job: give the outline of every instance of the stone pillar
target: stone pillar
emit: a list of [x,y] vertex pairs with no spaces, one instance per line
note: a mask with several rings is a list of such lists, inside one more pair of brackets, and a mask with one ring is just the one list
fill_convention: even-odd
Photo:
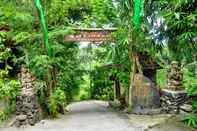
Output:
[[21,72],[18,76],[21,83],[22,88],[20,89],[20,93],[18,97],[17,95],[16,110],[16,118],[15,125],[19,127],[19,126],[26,125],[33,125],[37,122],[41,120],[41,109],[38,103],[38,100],[36,95],[35,86],[35,81],[36,79],[28,69],[23,65],[21,68]]

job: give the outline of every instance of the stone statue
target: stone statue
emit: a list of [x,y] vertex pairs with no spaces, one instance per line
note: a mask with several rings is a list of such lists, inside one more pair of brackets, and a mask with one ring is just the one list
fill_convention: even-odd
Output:
[[181,90],[182,90],[183,85],[182,84],[183,78],[183,74],[182,74],[180,69],[178,65],[178,62],[177,61],[173,61],[171,64],[169,71],[168,69],[167,80],[167,88],[174,91]]

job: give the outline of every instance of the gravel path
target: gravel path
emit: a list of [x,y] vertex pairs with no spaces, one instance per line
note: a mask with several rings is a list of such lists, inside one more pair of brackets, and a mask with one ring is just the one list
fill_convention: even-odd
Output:
[[8,128],[0,128],[0,131],[143,131],[141,128],[131,124],[126,116],[122,115],[120,115],[112,111],[108,108],[107,107],[107,103],[100,101],[83,101],[85,102],[80,102],[74,103],[69,106],[69,113],[57,119],[53,120],[44,120],[32,127],[31,126],[20,128],[16,128],[12,127]]

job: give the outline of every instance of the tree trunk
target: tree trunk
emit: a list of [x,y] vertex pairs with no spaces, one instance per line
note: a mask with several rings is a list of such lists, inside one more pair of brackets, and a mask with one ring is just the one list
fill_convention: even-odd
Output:
[[136,69],[135,66],[135,60],[133,56],[134,56],[133,53],[132,49],[133,51],[133,44],[132,35],[131,22],[128,26],[128,37],[129,45],[128,50],[130,62],[131,63],[130,70],[130,81],[129,88],[128,92],[129,90],[128,94],[129,96],[128,105],[131,110],[132,106],[132,86],[134,78],[134,74],[136,73],[134,73]]
[[135,55],[137,69],[140,75],[143,75],[143,70],[141,65],[140,62],[138,54]]
[[47,82],[48,91],[47,94],[49,96],[51,96],[53,92],[53,86],[52,73],[52,68],[48,68]]
[[[129,21],[128,28],[128,34],[129,48],[128,46],[129,50],[129,57],[131,64],[132,62],[130,69],[131,69],[130,74],[130,78],[129,93],[129,107],[131,110],[132,106],[132,88],[134,81],[135,75],[137,72],[138,71],[141,75],[142,77],[143,73],[142,67],[139,60],[139,56],[138,56],[137,52],[135,52],[133,48],[135,43],[133,42],[135,42],[133,34],[131,21]],[[130,11],[130,16],[132,19],[133,13],[133,0],[131,0]]]

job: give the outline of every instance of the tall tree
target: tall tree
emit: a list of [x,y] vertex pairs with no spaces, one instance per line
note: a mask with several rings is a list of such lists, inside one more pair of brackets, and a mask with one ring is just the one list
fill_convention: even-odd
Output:
[[128,51],[130,62],[132,63],[130,69],[130,76],[129,95],[129,108],[133,107],[132,106],[132,98],[131,93],[135,75],[137,71],[142,75],[143,74],[141,65],[140,65],[138,56],[139,50],[137,49],[137,45],[139,41],[140,37],[137,37],[140,35],[137,35],[141,29],[141,17],[143,17],[144,11],[144,1],[142,0],[124,0],[126,1],[121,0],[117,2],[119,2],[120,12],[120,16],[122,19],[122,21],[126,27],[124,31],[127,32],[127,40],[126,40],[128,43]]

